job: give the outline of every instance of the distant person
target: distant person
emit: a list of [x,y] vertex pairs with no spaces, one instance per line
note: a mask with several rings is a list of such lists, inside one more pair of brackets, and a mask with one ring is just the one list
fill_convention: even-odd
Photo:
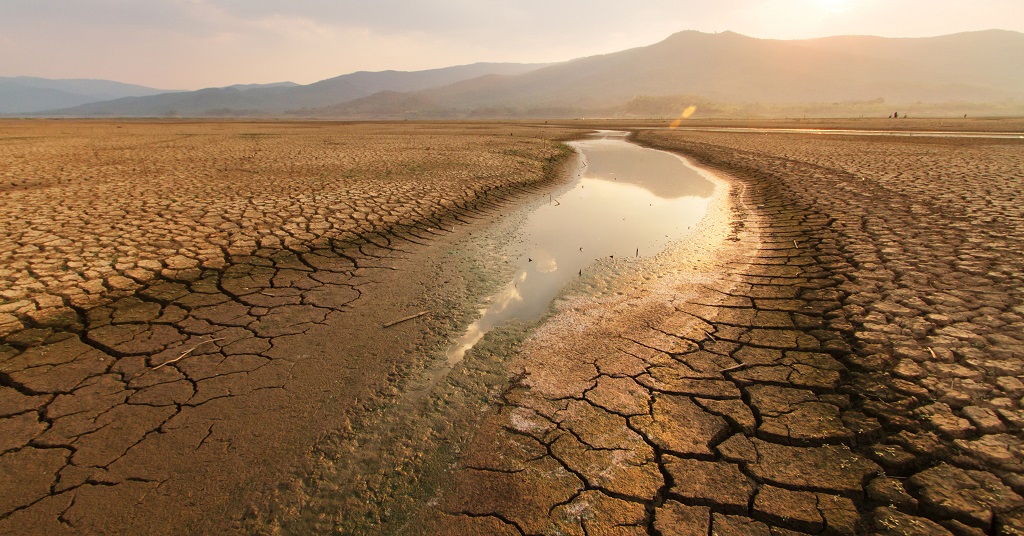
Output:
[[893,117],[894,118],[898,118],[899,116],[898,112],[894,112]]

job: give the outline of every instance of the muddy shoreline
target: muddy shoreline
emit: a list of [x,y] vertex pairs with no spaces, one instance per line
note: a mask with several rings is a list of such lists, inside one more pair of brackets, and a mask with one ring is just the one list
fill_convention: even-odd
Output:
[[[488,434],[487,427],[496,414],[500,414],[526,370],[528,348],[550,345],[538,331],[550,332],[549,324],[562,320],[579,303],[604,300],[627,301],[623,294],[645,281],[676,280],[680,271],[689,275],[714,255],[728,230],[730,207],[728,183],[705,170],[700,173],[717,186],[710,209],[692,233],[656,256],[599,261],[563,290],[548,314],[528,322],[513,322],[488,333],[454,368],[442,367],[446,375],[428,392],[422,391],[414,378],[397,399],[380,407],[346,433],[337,435],[321,445],[302,488],[280,505],[303,504],[295,512],[251,525],[256,531],[282,530],[286,533],[338,531],[345,533],[418,533],[449,528],[423,526],[438,513],[434,504],[452,476],[450,468],[477,454],[465,451],[477,436]],[[536,206],[549,203],[547,196],[527,201],[511,213],[474,227],[472,234],[455,240],[458,259],[448,259],[447,266],[462,263],[464,273],[485,275],[487,293],[475,296],[478,300],[503,285],[510,275],[506,262],[521,254],[518,228]],[[551,192],[555,197],[572,186],[566,183]],[[436,346],[423,352],[435,355],[444,350]]]

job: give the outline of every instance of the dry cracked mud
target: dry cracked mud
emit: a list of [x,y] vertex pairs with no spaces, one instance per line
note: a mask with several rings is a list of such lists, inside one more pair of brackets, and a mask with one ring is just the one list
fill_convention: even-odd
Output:
[[[282,228],[275,203],[232,213],[239,222],[268,217],[268,224],[238,231],[249,239],[247,253],[225,253],[223,265],[205,266],[199,247],[189,250],[198,266],[163,266],[135,289],[66,290],[31,267],[30,259],[68,256],[86,266],[103,248],[48,255],[51,249],[16,251],[3,261],[12,302],[33,308],[4,310],[7,332],[1,366],[4,455],[1,530],[152,527],[184,512],[203,512],[176,525],[270,533],[576,534],[789,535],[808,534],[1024,534],[1024,369],[1024,199],[1024,140],[921,138],[641,130],[636,141],[679,153],[722,174],[718,196],[693,238],[635,271],[615,265],[579,286],[592,292],[560,299],[551,315],[524,340],[497,332],[487,337],[433,394],[409,396],[394,378],[408,373],[386,353],[395,342],[352,353],[376,359],[343,363],[331,371],[311,348],[394,318],[424,303],[415,289],[431,271],[400,261],[459,215],[487,210],[471,182],[428,184],[423,195],[467,195],[468,201],[441,216],[431,213],[407,226],[314,247],[302,236],[261,248],[259,239]],[[538,185],[558,147],[533,138],[568,136],[568,132],[481,125],[469,154],[501,154],[523,167],[519,174],[499,175],[507,162],[493,167],[495,189]],[[285,479],[242,463],[298,452],[317,442],[302,482],[276,496],[279,504],[237,517],[250,496],[222,497],[248,478]],[[339,407],[368,407],[342,394],[384,389],[405,412],[382,410],[348,430],[338,430]],[[51,184],[32,176],[4,190],[4,196],[36,191]],[[447,126],[399,126],[388,133],[404,140],[410,127],[444,136]],[[323,325],[348,313],[349,331],[323,331]],[[55,204],[55,213],[88,196],[80,190]],[[424,337],[405,324],[398,333],[422,348]],[[271,199],[285,197],[280,176],[266,185]],[[227,472],[198,472],[212,463],[233,463]],[[86,272],[67,287],[79,289],[97,277]],[[219,227],[203,228],[199,242],[216,240]],[[292,412],[269,420],[265,412],[279,404]],[[404,181],[428,175],[430,167],[409,169]],[[53,317],[30,314],[47,307],[70,311]],[[339,390],[325,376],[363,385]],[[489,159],[467,161],[472,178]],[[30,227],[5,224],[4,239]],[[386,127],[358,126],[355,139]],[[362,467],[378,475],[362,478],[347,472]],[[323,397],[295,399],[299,387]],[[319,199],[283,204],[318,208]],[[115,211],[107,235],[126,217]],[[381,299],[366,292],[393,284]],[[356,318],[379,308],[379,316],[361,323]],[[98,213],[85,208],[73,213],[80,220]],[[376,212],[349,208],[337,212],[362,215]],[[174,224],[149,224],[155,234]],[[299,433],[294,421],[317,429]],[[292,448],[269,449],[278,440]]]
[[656,277],[625,278],[599,297],[568,299],[510,361],[509,387],[497,397],[449,479],[410,525],[412,533],[601,534],[874,534],[967,535],[1024,533],[1024,457],[1021,379],[1024,375],[1024,212],[1024,140],[818,136],[781,133],[723,133],[644,130],[634,136],[640,143],[677,152],[726,175],[731,188],[717,224],[713,213],[691,244],[684,244]]
[[430,334],[414,321],[384,332],[380,326],[424,304],[424,279],[431,276],[421,253],[460,225],[550,182],[568,151],[557,142],[567,131],[514,125],[395,125],[181,122],[8,121],[0,124],[0,492],[0,533],[219,533],[237,531],[255,496],[273,491],[320,436],[337,426],[343,415],[394,389],[404,370],[422,365],[410,350]]

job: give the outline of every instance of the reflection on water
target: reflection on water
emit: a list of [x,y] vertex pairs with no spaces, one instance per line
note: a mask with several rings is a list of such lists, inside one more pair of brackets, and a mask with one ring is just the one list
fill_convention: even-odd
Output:
[[[702,177],[677,156],[670,153],[643,148],[620,139],[606,138],[598,140],[578,142],[574,145],[583,152],[587,165],[584,175],[585,179],[597,179],[638,186],[660,199],[671,199],[689,196],[708,198],[714,191],[714,185]],[[627,207],[622,207],[626,211],[637,210]]]
[[570,190],[532,212],[522,227],[523,254],[518,260],[519,272],[502,290],[492,297],[480,316],[448,352],[449,364],[455,364],[489,331],[511,320],[529,321],[542,316],[560,289],[599,258],[649,256],[659,253],[671,242],[682,238],[704,215],[715,186],[679,157],[670,153],[640,147],[623,140],[623,133],[603,132],[592,139],[571,143],[582,155],[586,166],[581,176]]

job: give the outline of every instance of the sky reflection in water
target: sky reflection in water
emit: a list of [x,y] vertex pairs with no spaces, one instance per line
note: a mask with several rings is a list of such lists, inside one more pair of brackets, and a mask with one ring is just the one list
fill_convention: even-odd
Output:
[[449,364],[455,364],[489,331],[511,320],[530,321],[543,315],[560,289],[598,259],[613,257],[651,256],[660,252],[670,243],[683,237],[703,217],[715,186],[692,168],[681,158],[666,152],[644,148],[625,141],[621,133],[601,133],[593,139],[571,143],[582,154],[587,166],[573,188],[530,213],[522,227],[521,238],[524,254],[517,260],[519,271],[512,281],[490,299],[480,316],[448,352]]

